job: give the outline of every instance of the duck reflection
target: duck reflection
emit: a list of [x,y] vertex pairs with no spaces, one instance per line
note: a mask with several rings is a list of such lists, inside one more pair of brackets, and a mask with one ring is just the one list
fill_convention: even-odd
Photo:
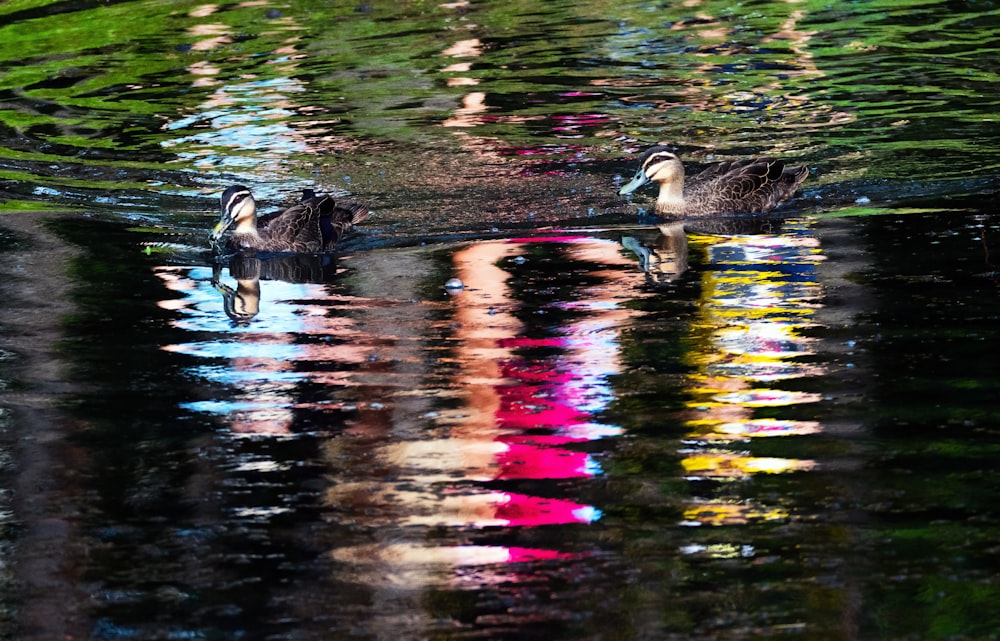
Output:
[[759,216],[722,216],[709,219],[679,219],[666,222],[657,226],[658,234],[653,238],[646,236],[624,236],[621,240],[621,245],[637,256],[639,269],[646,274],[648,282],[653,285],[668,285],[674,282],[689,269],[688,252],[688,234],[719,236],[756,235],[773,233],[781,227],[781,219]]
[[674,282],[688,270],[688,244],[683,222],[679,221],[662,225],[658,228],[660,232],[652,242],[646,242],[635,236],[624,236],[621,241],[622,246],[634,253],[638,258],[640,270],[645,273],[649,283],[655,285],[667,285]]
[[227,266],[230,277],[236,281],[235,287],[223,282],[223,264],[217,263],[213,264],[212,286],[222,295],[224,310],[235,326],[247,326],[260,313],[261,281],[281,281],[294,284],[330,282],[336,274],[337,267],[335,256],[295,254],[263,258],[256,256],[236,255],[229,259]]
[[[236,326],[247,326],[260,311],[260,296],[261,292],[259,276],[254,275],[249,278],[241,278],[234,276],[238,285],[234,288],[222,282],[222,266],[217,264],[213,266],[212,286],[223,296],[224,311]],[[234,271],[230,267],[230,275]]]
[[[160,266],[154,271],[178,297],[162,300],[159,306],[178,312],[171,324],[190,332],[190,340],[162,346],[164,350],[198,358],[190,372],[209,383],[201,400],[194,399],[184,407],[218,417],[233,435],[290,435],[296,432],[296,417],[304,411],[318,411],[329,406],[327,400],[302,391],[313,381],[335,380],[340,376],[300,364],[315,362],[357,363],[366,359],[350,336],[353,324],[340,313],[344,302],[339,290],[340,260],[328,255],[294,255],[267,257],[234,255],[228,262],[209,266]],[[218,389],[231,389],[231,393],[221,394]],[[220,312],[219,295],[225,315]]]

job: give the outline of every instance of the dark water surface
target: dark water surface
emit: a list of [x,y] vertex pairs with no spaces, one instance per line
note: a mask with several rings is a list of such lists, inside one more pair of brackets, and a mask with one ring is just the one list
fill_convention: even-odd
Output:
[[[995,3],[791,2],[198,3],[137,1],[0,3],[0,596],[0,639],[302,639],[988,639],[1000,636],[1000,405],[997,194],[1000,12]],[[772,220],[659,226],[647,213],[650,193],[628,202],[615,195],[637,152],[664,139],[692,164],[766,153],[809,165],[812,172],[800,195]],[[290,202],[306,186],[370,203],[374,214],[337,256],[212,259],[204,243],[221,189],[235,181],[250,186],[268,207]]]

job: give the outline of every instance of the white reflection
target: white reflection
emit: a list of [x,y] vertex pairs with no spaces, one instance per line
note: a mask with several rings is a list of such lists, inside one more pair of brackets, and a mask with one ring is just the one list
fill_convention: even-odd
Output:
[[[367,355],[349,339],[355,331],[351,323],[329,312],[340,304],[340,299],[331,295],[325,285],[268,280],[260,285],[259,311],[248,325],[235,324],[223,311],[223,300],[213,281],[214,275],[209,267],[164,267],[153,270],[167,286],[182,297],[165,301],[163,305],[179,314],[172,324],[190,332],[192,341],[162,346],[164,350],[184,354],[198,359],[203,363],[190,368],[191,375],[203,383],[222,386],[228,398],[192,401],[183,405],[188,409],[213,415],[226,422],[233,434],[288,434],[292,431],[296,410],[304,407],[334,409],[337,405],[325,403],[325,399],[303,401],[300,388],[303,382],[332,382],[335,377],[326,372],[303,368],[298,364],[312,362],[356,363],[365,361]],[[302,339],[319,335],[342,336],[344,340],[325,343]],[[210,332],[214,339],[203,339]]]
[[262,160],[277,163],[291,154],[298,154],[309,150],[307,139],[290,125],[294,104],[289,98],[290,94],[305,91],[300,82],[289,77],[220,84],[196,113],[167,123],[163,128],[169,131],[197,131],[163,142],[164,146],[172,149],[178,156],[204,168],[233,170],[259,167]]

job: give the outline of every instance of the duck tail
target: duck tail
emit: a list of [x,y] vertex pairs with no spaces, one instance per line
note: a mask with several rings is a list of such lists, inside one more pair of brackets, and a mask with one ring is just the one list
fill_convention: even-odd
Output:
[[350,215],[350,224],[355,225],[360,223],[367,219],[370,211],[368,206],[356,203],[351,203],[341,206],[347,209]]
[[784,169],[784,179],[795,188],[796,188],[808,177],[810,172],[808,166],[802,165],[800,166],[791,166]]

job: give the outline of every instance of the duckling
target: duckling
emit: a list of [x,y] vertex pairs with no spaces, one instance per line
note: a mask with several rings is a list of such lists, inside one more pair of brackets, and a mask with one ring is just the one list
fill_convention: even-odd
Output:
[[234,228],[225,245],[226,249],[233,251],[247,250],[268,252],[313,253],[332,250],[339,241],[352,226],[366,219],[369,211],[367,206],[354,203],[338,203],[329,195],[317,195],[310,189],[306,189],[300,202],[283,212],[270,214],[258,218],[255,201],[249,189],[239,184],[226,188],[221,197],[221,217],[211,232],[209,240],[214,249],[220,250],[220,241],[229,229]]
[[808,166],[786,166],[783,161],[772,158],[765,158],[729,161],[713,165],[685,180],[683,164],[667,145],[657,145],[646,151],[639,159],[640,165],[633,179],[619,190],[620,195],[628,194],[651,181],[659,184],[659,192],[655,207],[656,214],[664,216],[709,216],[719,214],[743,214],[767,212],[790,198],[809,174]]

